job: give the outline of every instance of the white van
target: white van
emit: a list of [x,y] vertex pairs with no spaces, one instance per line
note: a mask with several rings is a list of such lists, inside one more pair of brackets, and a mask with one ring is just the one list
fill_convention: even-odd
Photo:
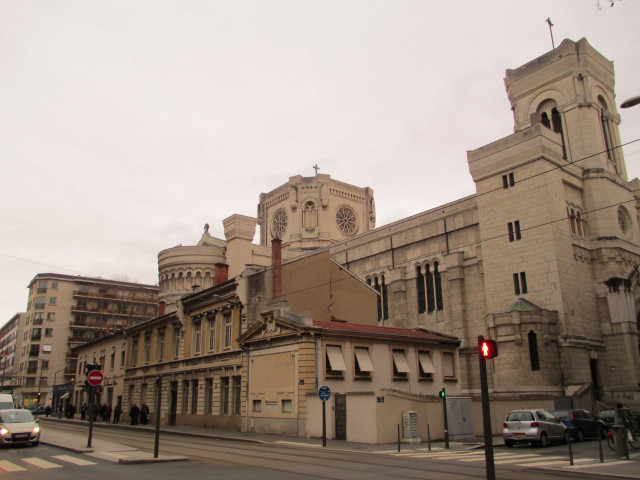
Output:
[[13,397],[12,394],[0,394],[0,409],[13,409],[14,407]]

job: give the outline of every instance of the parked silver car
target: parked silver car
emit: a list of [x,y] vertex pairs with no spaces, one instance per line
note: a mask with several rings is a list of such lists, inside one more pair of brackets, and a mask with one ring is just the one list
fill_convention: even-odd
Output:
[[569,435],[567,427],[556,417],[549,411],[542,409],[525,409],[510,411],[503,425],[503,438],[506,446],[511,448],[517,443],[530,443],[542,447],[546,447],[549,441],[567,442]]

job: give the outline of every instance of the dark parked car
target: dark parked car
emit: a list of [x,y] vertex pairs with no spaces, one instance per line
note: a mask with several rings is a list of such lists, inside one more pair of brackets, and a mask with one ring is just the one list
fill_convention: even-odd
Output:
[[45,413],[45,406],[39,406],[33,405],[26,408],[35,416],[42,415],[46,414]]
[[552,413],[563,422],[569,430],[570,435],[578,441],[582,441],[586,438],[591,438],[604,437],[604,433],[607,429],[606,424],[592,413],[586,410],[580,409],[570,409],[566,410],[557,410]]

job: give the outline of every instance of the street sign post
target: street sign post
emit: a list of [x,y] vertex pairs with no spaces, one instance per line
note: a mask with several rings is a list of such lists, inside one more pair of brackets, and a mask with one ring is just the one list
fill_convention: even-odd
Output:
[[92,437],[93,423],[95,404],[95,400],[96,388],[100,386],[103,383],[104,377],[103,373],[99,370],[94,369],[87,372],[87,376],[86,385],[89,389],[89,407],[88,411],[89,417],[89,433],[87,445],[88,448],[91,448]]
[[318,395],[322,403],[322,412],[323,434],[323,447],[326,447],[326,401],[330,398],[331,392],[329,386],[323,386],[318,389]]

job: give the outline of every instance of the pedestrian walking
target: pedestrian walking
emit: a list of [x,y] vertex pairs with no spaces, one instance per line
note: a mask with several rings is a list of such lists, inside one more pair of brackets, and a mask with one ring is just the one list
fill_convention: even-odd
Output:
[[114,424],[118,424],[122,413],[122,409],[120,405],[118,403],[113,411],[114,418],[113,421]]
[[107,405],[106,409],[105,418],[105,422],[110,424],[112,412],[112,408],[111,405]]
[[142,425],[147,425],[149,420],[149,409],[147,405],[146,404],[142,404],[140,411],[140,416]]
[[84,403],[81,408],[81,420],[85,420],[88,408],[88,407],[87,403]]
[[140,408],[134,403],[131,408],[129,413],[131,421],[131,425],[138,425],[138,421],[140,413]]

